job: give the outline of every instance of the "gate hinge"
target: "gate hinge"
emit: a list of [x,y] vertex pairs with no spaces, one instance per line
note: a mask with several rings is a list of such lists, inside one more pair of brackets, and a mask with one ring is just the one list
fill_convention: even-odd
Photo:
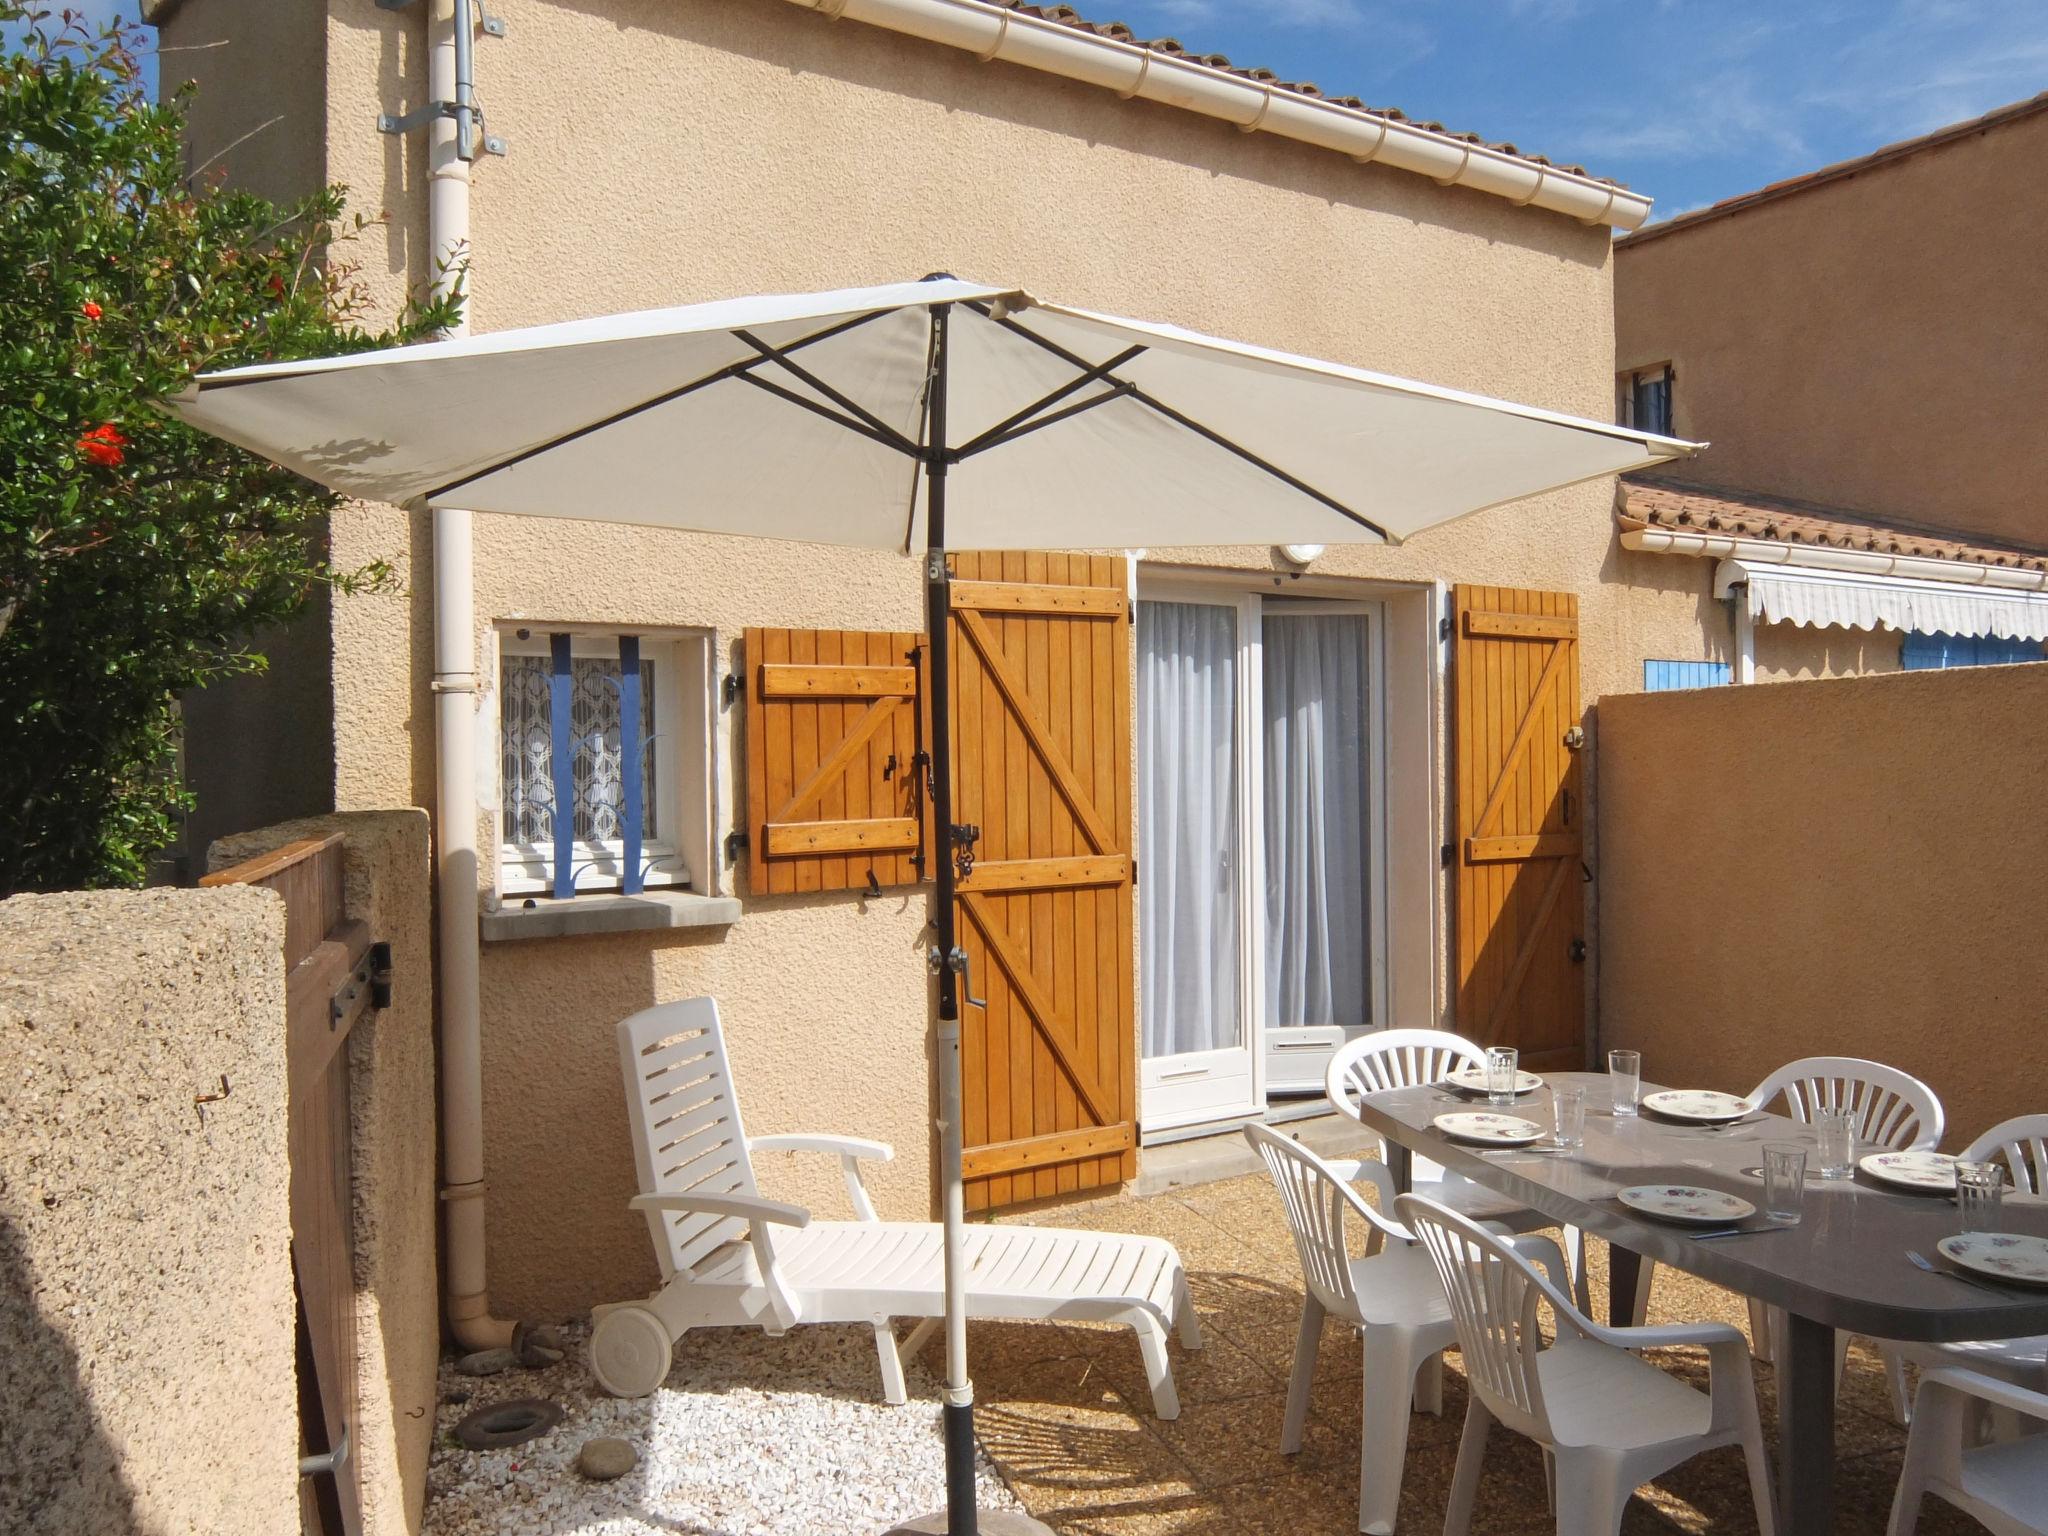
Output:
[[305,1478],[325,1474],[339,1475],[350,1456],[350,1432],[348,1424],[344,1421],[340,1428],[341,1432],[332,1450],[323,1454],[301,1457],[298,1464],[299,1476]]
[[750,844],[749,834],[744,830],[734,830],[729,832],[724,842],[724,848],[726,861],[729,867],[737,862],[739,850],[749,848]]
[[329,1002],[330,1031],[347,1029],[365,1009],[389,1007],[392,988],[391,948],[388,942],[377,941],[368,946],[349,974],[332,995]]

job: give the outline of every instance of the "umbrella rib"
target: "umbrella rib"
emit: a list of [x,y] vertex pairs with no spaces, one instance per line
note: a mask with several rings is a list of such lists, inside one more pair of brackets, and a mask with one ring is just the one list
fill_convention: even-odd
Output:
[[[1149,395],[1139,387],[1105,372],[1103,378],[1126,387],[1129,397],[1266,474],[1391,543],[1395,541],[1382,526],[1219,433]],[[990,307],[978,301],[969,301],[969,306],[990,320],[1079,369],[1093,368],[1084,358],[1021,325],[1008,315],[995,315]]]
[[[428,502],[568,444],[730,378],[750,378],[750,371],[761,366],[767,359],[758,357],[736,362],[675,389],[624,408],[605,417],[535,445],[478,470],[424,492],[424,500]],[[830,339],[895,311],[879,310],[856,316],[789,344],[783,350],[792,351]]]
[[1102,379],[1114,369],[1123,365],[1148,350],[1143,344],[1132,346],[1105,362],[1087,369],[1081,375],[987,429],[951,452],[954,459],[962,459],[1015,435],[1009,430],[1092,382]]
[[1078,402],[991,438],[986,433],[953,454],[955,458],[1005,445],[1041,429],[1075,417],[1106,403],[1138,394],[1135,386],[1125,381],[1117,381],[1103,393]]
[[[917,455],[919,448],[882,419],[783,354],[783,350],[769,346],[745,329],[736,329],[733,334],[760,353],[763,360],[773,362],[793,375],[870,428],[870,435],[909,455]],[[749,376],[749,382],[762,382]]]
[[736,374],[742,381],[806,410],[845,429],[871,439],[896,451],[916,456],[915,446],[906,446],[907,441],[885,428],[878,430],[851,416],[843,416],[780,385],[762,378],[749,370]]

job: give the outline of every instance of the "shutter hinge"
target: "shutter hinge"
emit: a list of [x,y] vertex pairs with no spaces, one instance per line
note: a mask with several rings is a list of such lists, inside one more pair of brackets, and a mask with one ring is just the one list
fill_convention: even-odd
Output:
[[345,1029],[367,1009],[389,1007],[392,993],[392,973],[391,950],[389,942],[377,941],[368,946],[355,966],[329,999],[329,1030]]
[[1439,640],[1448,640],[1452,638],[1453,632],[1453,620],[1448,616],[1442,616],[1439,621]]
[[1138,888],[1139,880],[1139,861],[1134,857],[1130,861],[1131,877],[1131,884],[1134,891]]
[[749,848],[750,844],[749,834],[744,830],[734,830],[728,833],[724,843],[725,858],[728,866],[735,864],[738,859],[739,850]]
[[737,672],[726,675],[722,680],[721,693],[723,706],[729,709],[744,689],[744,674]]
[[1447,868],[1453,864],[1455,853],[1454,844],[1446,843],[1440,846],[1440,866]]

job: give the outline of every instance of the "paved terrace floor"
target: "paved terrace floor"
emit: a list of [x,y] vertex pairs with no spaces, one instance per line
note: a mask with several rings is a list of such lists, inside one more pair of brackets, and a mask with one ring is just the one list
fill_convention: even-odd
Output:
[[[1303,1450],[1289,1458],[1276,1449],[1302,1294],[1298,1263],[1273,1186],[1260,1174],[1138,1198],[1120,1195],[1015,1219],[1158,1235],[1176,1243],[1188,1268],[1208,1347],[1196,1355],[1173,1349],[1183,1414],[1170,1424],[1152,1418],[1140,1355],[1127,1328],[975,1323],[970,1345],[984,1449],[1029,1510],[1065,1536],[1349,1536],[1356,1531],[1361,1385],[1359,1345],[1346,1328],[1326,1327]],[[1860,1344],[1852,1352],[1840,1403],[1837,1534],[1860,1536],[1884,1531],[1906,1434],[1891,1422],[1878,1356]],[[1640,1492],[1626,1513],[1625,1534],[1755,1531],[1740,1452],[1728,1449],[1702,1456]],[[1457,1355],[1447,1356],[1443,1416],[1413,1418],[1400,1519],[1402,1533],[1439,1532],[1467,1397]],[[1493,1536],[1551,1534],[1541,1454],[1529,1441],[1497,1428],[1490,1440],[1473,1531]],[[1747,1326],[1741,1300],[1671,1268],[1659,1267],[1650,1321],[1720,1319]],[[1982,1530],[1950,1506],[1929,1500],[1919,1529],[1928,1536]],[[1775,1398],[1771,1369],[1755,1367],[1766,1437],[1775,1444]],[[1704,1354],[1673,1350],[1652,1358],[1705,1384]],[[1605,1309],[1604,1246],[1597,1244],[1592,1279],[1599,1316]],[[943,1367],[936,1341],[922,1359],[935,1372]]]

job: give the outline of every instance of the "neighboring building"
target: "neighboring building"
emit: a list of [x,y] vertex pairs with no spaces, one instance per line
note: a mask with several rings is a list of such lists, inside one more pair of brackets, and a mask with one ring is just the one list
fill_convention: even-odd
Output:
[[[986,615],[1024,706],[980,689],[983,762],[1003,752],[1010,809],[980,857],[1102,855],[1081,893],[986,892],[968,930],[976,994],[966,1053],[972,1198],[993,1206],[1130,1178],[1139,1140],[1244,1118],[1317,1081],[1334,1042],[1368,1027],[1445,1024],[1522,1045],[1531,1064],[1577,1065],[1588,1030],[1592,759],[1578,748],[1593,700],[1641,687],[1646,660],[1704,655],[1696,594],[1616,580],[1620,551],[1604,480],[1474,516],[1397,547],[1137,552],[1136,562],[1037,556],[975,562],[980,580],[1096,586],[1081,619]],[[1608,412],[1613,368],[1610,223],[1639,224],[1648,199],[1543,160],[1037,7],[911,0],[830,20],[799,0],[492,0],[503,27],[476,36],[476,91],[511,152],[472,167],[473,327],[482,331],[644,306],[913,278],[937,270],[1592,417]],[[835,1129],[893,1140],[899,1155],[877,1181],[885,1213],[924,1215],[931,1200],[925,906],[913,844],[870,858],[763,831],[813,818],[900,818],[915,751],[908,709],[806,808],[802,788],[867,706],[769,703],[760,665],[865,666],[896,690],[921,622],[918,570],[905,558],[580,522],[475,518],[481,828],[482,1019],[494,1292],[504,1307],[550,1314],[631,1293],[650,1273],[615,1065],[614,1021],[656,999],[707,992],[721,999],[750,1130]],[[277,193],[336,179],[391,222],[358,247],[386,303],[430,277],[424,147],[376,123],[424,103],[424,4],[387,9],[371,0],[158,0],[167,65],[199,80],[193,155]],[[319,767],[317,795],[260,813],[435,803],[429,518],[351,505],[332,524],[339,562],[392,561],[404,588],[335,600],[258,685],[195,702],[191,764],[215,827],[251,803],[244,741]],[[622,695],[629,670],[642,680],[639,732],[652,734],[648,895],[620,898]],[[553,742],[559,686],[579,740],[573,897],[555,900]],[[1280,719],[1319,723],[1333,745],[1295,778]],[[332,715],[290,741],[276,728],[281,697],[315,697]],[[787,1193],[832,1207],[830,1169],[770,1169]],[[871,13],[930,28],[951,45],[860,22]]]
[[1628,578],[1734,598],[1722,620],[1707,612],[1710,656],[1740,681],[2042,659],[2048,612],[2048,440],[2041,421],[2048,392],[2048,201],[2039,194],[2048,152],[2048,93],[2022,103],[1636,231],[1616,242],[1617,418],[1712,445],[1666,477],[1633,477],[1617,503],[1625,548],[1718,561],[1685,574],[1663,561],[1628,561]]

